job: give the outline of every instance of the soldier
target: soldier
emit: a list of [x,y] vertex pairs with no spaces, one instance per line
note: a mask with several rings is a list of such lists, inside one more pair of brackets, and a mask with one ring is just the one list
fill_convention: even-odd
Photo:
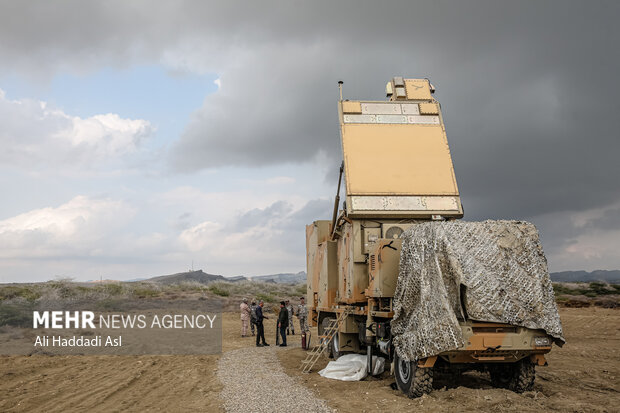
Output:
[[287,347],[286,334],[286,329],[289,324],[288,315],[289,317],[289,312],[284,301],[280,301],[280,310],[278,318],[278,327],[280,330],[280,335],[282,338],[282,344],[280,344],[280,347]]
[[293,317],[294,313],[294,309],[292,305],[290,304],[289,300],[286,300],[286,309],[288,313],[288,319],[289,321],[286,327],[287,333],[288,334],[293,333],[291,334],[295,335],[294,328]]
[[304,297],[300,297],[301,302],[298,306],[297,312],[297,316],[299,319],[301,333],[305,332],[309,330],[307,322],[308,310],[305,304],[305,299]]
[[[257,319],[256,326],[257,324],[256,344],[257,347],[268,346],[270,345],[265,341],[264,332],[263,319],[268,319],[268,317],[264,316],[262,309],[265,303],[261,300],[258,305],[256,309],[256,315]],[[262,340],[262,344],[260,344],[261,338]]]
[[248,326],[250,319],[250,309],[247,303],[247,298],[244,298],[242,303],[240,305],[241,318],[242,328],[241,337],[246,337],[247,335]]
[[255,334],[256,314],[256,309],[257,305],[255,300],[252,300],[252,302],[250,308],[250,324],[252,336],[256,335]]

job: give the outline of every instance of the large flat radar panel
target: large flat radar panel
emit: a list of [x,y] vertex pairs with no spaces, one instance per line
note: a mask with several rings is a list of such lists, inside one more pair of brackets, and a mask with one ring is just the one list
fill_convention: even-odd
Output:
[[423,109],[419,107],[420,102],[360,102],[359,106],[348,102],[348,107],[361,108],[361,113],[340,109],[341,134],[345,168],[348,213],[365,215],[395,213],[400,216],[415,216],[435,214],[462,216],[462,210],[450,152],[438,104],[429,101]]
[[347,194],[354,195],[458,195],[449,149],[440,126],[409,124],[344,124],[342,131],[343,146],[346,174]]

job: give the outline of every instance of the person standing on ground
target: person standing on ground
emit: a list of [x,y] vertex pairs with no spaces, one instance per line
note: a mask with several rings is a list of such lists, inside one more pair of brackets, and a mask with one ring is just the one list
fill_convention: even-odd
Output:
[[[268,317],[263,315],[262,309],[265,303],[261,300],[256,308],[256,324],[257,328],[256,341],[256,346],[259,347],[266,346],[270,345],[266,343],[264,333],[263,319],[268,319]],[[259,343],[262,339],[262,344]]]
[[303,333],[309,330],[307,322],[308,310],[305,304],[305,299],[304,297],[300,297],[300,302],[302,302],[298,305],[297,312],[297,316],[299,320],[301,333]]
[[252,302],[250,308],[250,324],[252,336],[256,335],[255,334],[256,314],[256,309],[257,305],[255,300],[252,300]]
[[294,307],[290,304],[289,300],[286,300],[286,310],[287,308],[289,322],[287,326],[287,334],[290,334],[289,330],[289,328],[293,335],[295,334],[294,329],[293,319],[294,311]]
[[246,337],[250,319],[250,309],[247,303],[249,301],[245,297],[240,305],[241,318],[242,328],[241,337]]
[[282,338],[282,344],[280,344],[280,347],[287,347],[286,334],[286,330],[289,324],[288,314],[289,314],[288,310],[284,301],[280,301],[280,310],[278,318],[278,326],[280,330],[280,334]]

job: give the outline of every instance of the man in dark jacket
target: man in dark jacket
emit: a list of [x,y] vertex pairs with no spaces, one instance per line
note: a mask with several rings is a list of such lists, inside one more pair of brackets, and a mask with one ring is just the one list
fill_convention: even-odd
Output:
[[280,310],[278,318],[278,326],[280,330],[280,334],[282,338],[282,344],[279,346],[283,347],[287,346],[286,337],[286,329],[289,325],[288,312],[284,301],[280,301]]
[[[262,309],[265,303],[261,300],[256,308],[256,324],[257,328],[256,341],[256,347],[266,346],[270,345],[266,343],[264,335],[263,319],[268,319],[268,317],[264,316]],[[262,340],[262,344],[260,344],[260,340]]]
[[254,299],[252,302],[250,308],[250,323],[252,336],[256,335],[255,334],[256,318],[256,311],[257,305]]

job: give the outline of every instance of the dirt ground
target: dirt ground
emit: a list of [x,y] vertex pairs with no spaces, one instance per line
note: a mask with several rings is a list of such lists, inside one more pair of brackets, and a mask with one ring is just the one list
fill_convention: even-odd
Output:
[[507,390],[493,388],[486,374],[473,372],[464,374],[457,384],[453,384],[445,380],[437,380],[436,389],[430,394],[418,399],[409,399],[397,390],[391,390],[390,385],[395,380],[386,374],[382,380],[372,378],[359,382],[342,382],[322,378],[316,372],[327,364],[327,359],[320,360],[309,376],[299,373],[298,366],[305,353],[298,348],[279,353],[281,363],[289,375],[297,376],[320,397],[328,401],[330,406],[340,412],[409,411],[415,409],[419,411],[534,412],[549,411],[572,412],[620,412],[620,311],[616,309],[587,308],[579,309],[560,309],[567,344],[562,348],[555,347],[547,358],[550,366],[537,368],[537,377],[533,391],[522,394],[516,394]]
[[[53,412],[86,411],[100,412],[129,411],[195,412],[202,411],[214,412],[223,411],[219,396],[222,387],[215,375],[219,355],[193,356],[61,356],[33,355],[29,356],[0,356],[0,412],[40,411]],[[223,352],[254,345],[254,337],[240,338],[240,322],[238,313],[223,313]],[[275,329],[275,317],[265,321],[266,341],[274,345]]]
[[[455,389],[447,382],[438,382],[439,388],[424,398],[412,400],[391,389],[392,378],[372,379],[360,382],[341,382],[321,378],[316,372],[328,362],[321,359],[311,375],[302,375],[297,368],[305,353],[297,348],[277,352],[287,374],[295,377],[328,403],[330,407],[340,412],[420,410],[425,411],[493,411],[497,412],[560,411],[567,412],[620,411],[620,310],[593,308],[570,308],[560,310],[567,343],[562,349],[556,347],[548,357],[549,367],[537,367],[537,380],[533,391],[522,395],[491,387],[485,374],[465,374]],[[222,411],[222,402],[219,397],[221,386],[214,374],[219,356],[56,356],[35,355],[0,357],[0,411],[178,411]],[[223,352],[254,345],[254,337],[240,338],[240,322],[238,313],[224,313],[223,318]],[[273,345],[275,340],[275,322],[272,317],[265,325],[267,341]],[[297,335],[288,340],[299,340]]]

